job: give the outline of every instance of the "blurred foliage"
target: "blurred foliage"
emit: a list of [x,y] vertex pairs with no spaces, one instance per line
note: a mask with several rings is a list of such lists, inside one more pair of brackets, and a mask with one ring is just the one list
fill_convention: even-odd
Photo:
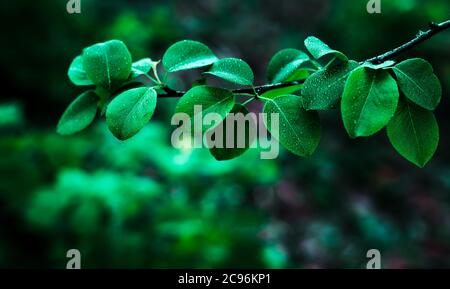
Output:
[[335,112],[322,114],[325,132],[317,154],[302,160],[284,151],[278,160],[260,161],[258,151],[251,150],[235,161],[217,162],[204,150],[176,150],[170,146],[170,118],[177,100],[162,100],[152,123],[128,142],[120,142],[111,137],[102,121],[85,132],[72,137],[56,136],[55,127],[61,112],[79,91],[69,84],[66,74],[69,64],[82,47],[113,38],[123,39],[137,58],[150,57],[156,61],[170,44],[181,39],[194,39],[208,44],[221,56],[239,56],[255,68],[256,84],[263,81],[267,62],[275,51],[288,47],[301,48],[305,36],[316,35],[334,47],[360,60],[390,49],[407,40],[431,20],[438,22],[450,16],[450,2],[443,0],[382,1],[382,15],[369,15],[365,10],[366,1],[323,0],[203,1],[106,1],[82,0],[82,15],[68,15],[65,10],[66,0],[7,1],[1,5],[2,38],[9,40],[0,53],[1,70],[4,88],[0,109],[0,267],[65,267],[67,249],[81,249],[83,267],[259,267],[284,268],[365,267],[367,249],[376,248],[381,250],[383,267],[450,267],[450,198],[449,107],[447,98],[450,86],[450,35],[445,32],[401,57],[423,57],[430,61],[443,84],[444,97],[436,115],[442,128],[440,146],[434,158],[425,169],[417,169],[396,155],[382,133],[373,140],[348,140]]

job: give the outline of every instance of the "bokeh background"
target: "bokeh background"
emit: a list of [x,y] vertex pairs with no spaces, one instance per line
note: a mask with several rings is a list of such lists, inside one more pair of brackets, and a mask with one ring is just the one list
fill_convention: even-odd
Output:
[[266,65],[274,53],[283,48],[303,48],[303,39],[310,35],[317,36],[355,60],[362,60],[388,50],[408,40],[430,21],[443,21],[450,18],[450,2],[446,0],[382,0],[382,14],[372,16],[365,11],[367,0],[250,0],[180,0],[168,1],[82,0],[82,14],[70,16],[65,9],[67,0],[2,0],[0,18],[1,25],[0,178],[0,267],[40,267],[65,268],[67,249],[76,248],[81,251],[83,268],[364,268],[367,261],[366,252],[373,247],[381,250],[383,268],[431,268],[450,267],[450,129],[450,31],[443,33],[399,58],[422,57],[430,61],[443,85],[443,100],[436,112],[441,132],[440,145],[432,161],[423,169],[419,169],[399,156],[389,144],[384,131],[368,139],[349,140],[337,112],[321,113],[324,129],[321,143],[315,155],[309,158],[299,158],[283,151],[277,160],[260,160],[258,151],[252,150],[234,161],[216,162],[206,150],[176,150],[170,146],[170,119],[176,100],[163,99],[159,103],[156,115],[146,128],[128,142],[118,142],[108,131],[102,118],[87,130],[70,138],[56,135],[55,126],[64,109],[82,90],[72,85],[66,75],[71,60],[86,46],[113,38],[124,40],[136,60],[146,56],[158,60],[171,44],[184,38],[205,42],[220,56],[231,56],[243,58],[254,68],[257,83],[264,83]]

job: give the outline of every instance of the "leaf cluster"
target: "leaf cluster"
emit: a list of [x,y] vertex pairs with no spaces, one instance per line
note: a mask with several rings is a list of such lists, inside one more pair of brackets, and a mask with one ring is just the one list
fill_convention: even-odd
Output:
[[[266,86],[255,87],[253,70],[244,60],[236,58],[218,58],[209,47],[197,41],[187,40],[177,42],[167,49],[161,61],[165,75],[185,70],[200,71],[201,79],[182,95],[176,107],[176,113],[185,113],[193,119],[197,117],[194,105],[202,105],[203,113],[214,112],[220,116],[220,122],[202,127],[203,134],[225,129],[225,121],[230,113],[248,114],[247,104],[256,99],[264,103],[263,112],[269,115],[277,112],[280,126],[272,128],[270,116],[265,122],[267,128],[287,150],[299,156],[308,156],[314,153],[320,141],[321,131],[319,111],[340,108],[342,120],[348,135],[352,138],[372,136],[386,127],[388,137],[394,148],[405,158],[421,168],[431,159],[438,145],[439,131],[433,111],[439,103],[442,93],[441,86],[431,66],[426,60],[415,58],[398,63],[390,60],[380,64],[350,60],[344,53],[333,49],[316,37],[308,37],[304,42],[307,52],[292,48],[281,50],[272,57],[267,68],[267,83],[275,87],[259,94],[257,90]],[[124,43],[116,39],[85,48],[82,53],[73,60],[68,72],[69,79],[77,86],[92,86],[71,103],[60,119],[57,130],[61,134],[66,135],[81,131],[93,121],[98,111],[105,116],[110,131],[120,140],[125,140],[135,135],[149,122],[156,108],[158,97],[174,92],[158,74],[159,61],[153,61],[149,58],[133,62],[130,52]],[[248,140],[243,148],[212,148],[211,153],[217,160],[227,160],[239,156],[249,148],[253,140]],[[209,78],[217,78],[237,86],[250,88],[251,93],[243,94],[250,98],[243,102],[241,91],[207,85]]]

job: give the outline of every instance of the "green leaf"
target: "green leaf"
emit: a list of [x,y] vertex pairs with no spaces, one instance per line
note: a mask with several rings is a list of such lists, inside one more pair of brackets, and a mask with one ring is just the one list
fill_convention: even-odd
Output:
[[125,140],[133,136],[149,122],[153,114],[156,107],[157,97],[156,91],[153,88],[143,87],[128,90],[120,94],[111,101],[107,108],[106,115],[106,121],[111,132],[120,140]]
[[348,133],[352,137],[371,136],[383,128],[387,124],[394,114],[396,109],[399,97],[399,92],[395,81],[386,70],[375,70],[365,67],[360,67],[353,71],[348,78],[345,87],[341,103],[341,109],[344,125]]
[[77,56],[72,62],[69,68],[68,72],[68,76],[72,83],[78,86],[83,86],[94,85],[94,84],[89,78],[86,72],[83,67],[83,63],[82,58],[81,56]]
[[91,124],[94,119],[96,115],[98,98],[94,91],[90,90],[83,93],[74,100],[69,106],[63,114],[57,126],[57,132],[62,135],[68,135],[73,134],[80,131],[84,129]]
[[217,61],[218,59],[208,47],[200,42],[188,40],[184,40],[176,43],[169,47],[162,59],[163,65],[169,72],[172,72],[191,69],[198,68],[210,65]]
[[253,84],[254,76],[252,70],[248,64],[241,59],[231,58],[225,58],[219,60],[213,64],[209,70],[203,74],[208,74],[213,75],[233,83],[241,85],[245,85],[249,86]]
[[157,62],[152,61],[150,58],[146,58],[142,59],[133,63],[132,66],[131,77],[134,78],[144,74],[146,74],[153,68],[151,67],[157,63]]
[[402,93],[413,102],[422,107],[429,110],[433,110],[436,108],[440,101],[442,93],[442,89],[439,80],[433,72],[432,66],[425,60],[418,58],[406,60],[396,65],[393,70],[397,78],[397,82]]
[[[300,156],[309,156],[314,152],[320,140],[321,128],[319,117],[317,111],[307,111],[302,108],[302,102],[301,97],[293,95],[284,95],[267,101],[264,107],[264,111],[267,115],[266,126],[271,133],[273,137],[278,135],[277,139],[284,147],[293,153]],[[278,114],[279,118],[279,126],[275,125],[272,129],[272,113]]]
[[[241,113],[241,117],[244,117],[250,113],[247,108],[240,104],[236,104],[224,120],[216,127],[206,132],[210,134],[216,133],[220,131],[223,137],[222,148],[215,147],[210,149],[210,153],[212,154],[215,159],[220,161],[233,159],[241,155],[249,149],[255,139],[250,139],[250,128],[256,129],[256,121],[252,118],[248,116],[248,120],[251,124],[246,123],[245,127],[242,131],[245,135],[243,147],[239,147],[237,139],[238,139],[238,133],[239,131],[238,124],[235,120],[237,115]],[[234,143],[232,148],[227,148],[227,137],[229,136],[227,132],[227,120],[229,125],[233,120]],[[232,129],[228,129],[229,132]]]
[[296,85],[290,86],[282,88],[273,89],[266,92],[260,95],[261,98],[264,99],[273,99],[279,96],[291,94],[293,94],[300,91],[302,88],[304,84],[298,84]]
[[308,55],[303,52],[299,50],[293,49],[285,49],[280,51],[274,55],[269,63],[267,72],[267,76],[270,83],[275,83],[286,82],[306,78],[309,73],[305,74],[296,75],[298,71],[302,65],[309,61]]
[[[208,113],[215,113],[219,114],[222,120],[223,120],[232,109],[235,103],[233,93],[230,91],[225,89],[207,86],[196,86],[187,91],[183,97],[181,97],[176,107],[176,113],[185,113],[195,122],[202,122],[202,116],[204,116]],[[205,131],[219,124],[213,125],[203,125],[201,130]],[[195,105],[201,106],[201,112],[195,110]]]
[[88,76],[94,83],[107,89],[113,89],[128,79],[131,71],[131,55],[126,46],[122,41],[116,40],[112,40],[104,43],[99,43],[84,49],[82,57],[83,59],[83,66]]
[[314,73],[305,81],[302,93],[305,109],[312,110],[325,110],[335,108],[337,107],[341,98],[345,85],[347,77],[352,71],[358,67],[358,63],[351,60],[351,61],[329,66]]
[[400,101],[396,114],[389,123],[387,127],[387,134],[391,143],[398,153],[411,162],[422,168],[431,159],[437,148],[439,140],[439,128],[433,113],[416,105],[408,100],[405,99]]
[[307,49],[315,59],[319,59],[325,56],[330,54],[343,61],[348,61],[348,59],[343,53],[336,50],[331,49],[330,47],[319,39],[313,36],[309,36],[311,37],[306,38],[304,42],[305,46]]

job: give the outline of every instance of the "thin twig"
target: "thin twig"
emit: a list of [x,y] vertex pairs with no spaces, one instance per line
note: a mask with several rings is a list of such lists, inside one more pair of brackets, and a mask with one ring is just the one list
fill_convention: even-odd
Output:
[[404,44],[392,50],[378,56],[366,60],[364,61],[368,62],[375,64],[379,64],[391,59],[400,54],[406,51],[411,49],[421,43],[431,38],[438,33],[450,28],[450,20],[437,24],[432,21],[429,25],[430,29],[424,32],[419,32],[415,38]]
[[[304,80],[300,80],[298,81],[293,81],[284,83],[270,84],[269,84],[258,86],[247,88],[242,88],[233,90],[231,91],[235,94],[250,94],[254,95],[256,90],[257,94],[262,94],[268,91],[275,89],[283,88],[298,85],[304,83]],[[184,91],[177,91],[172,89],[167,86],[166,86],[162,89],[167,93],[158,96],[159,98],[182,97],[186,92]]]

